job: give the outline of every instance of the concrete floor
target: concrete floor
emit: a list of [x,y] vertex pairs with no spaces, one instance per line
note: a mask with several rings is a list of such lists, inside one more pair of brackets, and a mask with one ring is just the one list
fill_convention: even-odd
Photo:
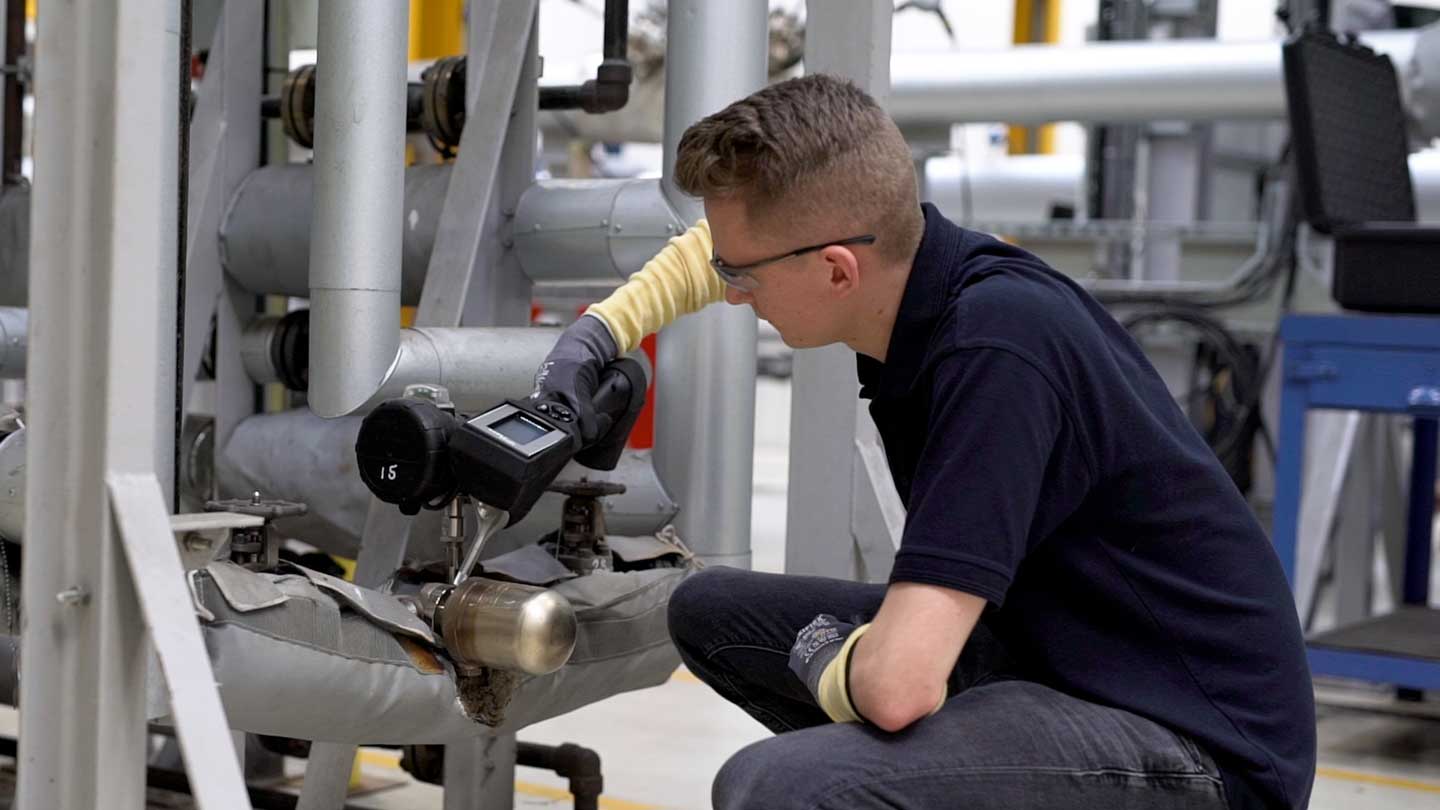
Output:
[[[741,711],[722,700],[682,668],[663,686],[622,695],[526,729],[519,735],[523,740],[554,744],[571,741],[598,750],[604,764],[606,790],[600,806],[606,810],[702,810],[709,807],[710,779],[730,754],[769,733]],[[1440,810],[1440,703],[1421,706],[1431,717],[1394,715],[1395,710],[1415,711],[1378,693],[1326,690],[1320,718],[1321,762],[1312,810]],[[756,569],[771,571],[783,569],[789,389],[787,384],[762,378],[759,390],[753,529]],[[350,799],[350,806],[378,810],[442,810],[440,788],[411,781],[391,751],[367,750],[360,755],[365,784],[381,788]],[[564,780],[547,773],[522,768],[517,774],[516,808],[568,808],[570,803]],[[7,768],[0,769],[0,808],[8,806]],[[189,803],[156,797],[151,807],[183,808]],[[14,715],[0,712],[0,735],[13,730]],[[298,776],[304,763],[291,760],[286,770]],[[1373,704],[1367,711],[1352,707]]]

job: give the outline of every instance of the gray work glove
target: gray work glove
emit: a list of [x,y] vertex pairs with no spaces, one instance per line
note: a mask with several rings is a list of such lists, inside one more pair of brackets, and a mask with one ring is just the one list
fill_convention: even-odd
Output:
[[532,399],[544,399],[562,402],[576,414],[582,441],[587,446],[598,440],[600,431],[592,401],[596,393],[603,368],[618,356],[618,348],[606,325],[597,317],[581,316],[563,332],[537,372]]
[[821,614],[800,631],[789,655],[789,667],[806,686],[822,710],[835,722],[864,722],[850,700],[848,683],[849,657],[855,644],[849,643],[853,636],[856,642],[868,625],[857,626],[837,619],[830,614]]

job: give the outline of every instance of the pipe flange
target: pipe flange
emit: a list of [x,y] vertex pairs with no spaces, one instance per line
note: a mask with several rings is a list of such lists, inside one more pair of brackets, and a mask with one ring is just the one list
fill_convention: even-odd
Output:
[[288,74],[283,84],[281,93],[280,114],[284,131],[289,138],[297,144],[306,149],[313,149],[314,141],[315,82],[316,69],[314,64],[302,66]]
[[310,314],[308,308],[289,312],[279,320],[274,329],[270,344],[270,357],[272,366],[279,381],[290,391],[308,391],[308,367]]
[[626,493],[626,486],[618,482],[604,481],[593,481],[583,478],[577,481],[557,481],[547,487],[547,491],[565,494],[570,497],[585,498],[596,498],[622,494]]
[[466,56],[451,56],[439,59],[424,71],[421,77],[423,84],[421,121],[422,128],[438,147],[453,149],[459,146],[465,120],[466,86]]

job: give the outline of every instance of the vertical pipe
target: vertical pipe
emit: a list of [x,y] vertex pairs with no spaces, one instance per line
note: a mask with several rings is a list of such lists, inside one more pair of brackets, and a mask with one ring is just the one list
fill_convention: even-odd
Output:
[[1403,600],[1406,605],[1428,605],[1431,558],[1432,527],[1435,508],[1435,489],[1437,470],[1437,437],[1440,433],[1440,422],[1431,417],[1416,417],[1413,423],[1413,451],[1409,493],[1407,535],[1403,588]]
[[184,358],[186,279],[188,248],[188,221],[190,124],[192,111],[191,72],[193,21],[193,0],[180,0],[179,51],[177,62],[177,150],[176,197],[177,203],[175,307],[175,359],[173,381],[174,412],[171,439],[171,462],[168,492],[173,513],[181,512],[179,487],[175,486],[181,467],[181,436],[187,404],[185,400]]
[[[654,456],[658,474],[682,505],[678,528],[698,553],[712,563],[749,567],[754,422],[756,319],[749,307],[715,306],[670,325],[659,341],[657,364],[656,448]],[[762,87],[766,81],[768,30],[766,0],[671,0],[668,9],[664,130],[664,189],[667,197],[686,222],[703,217],[702,203],[679,192],[673,185],[676,147],[687,126]]]
[[608,59],[626,59],[628,52],[628,32],[629,10],[628,0],[605,0],[603,36],[603,58]]
[[357,410],[379,386],[396,358],[399,344],[401,256],[408,22],[408,4],[396,2],[353,2],[323,0],[319,12],[315,125],[315,203],[310,260],[311,339],[310,405],[317,414],[330,418]]

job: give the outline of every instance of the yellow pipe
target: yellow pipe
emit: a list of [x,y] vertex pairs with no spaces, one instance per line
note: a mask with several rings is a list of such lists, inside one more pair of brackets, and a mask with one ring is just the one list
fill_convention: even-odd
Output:
[[[1029,44],[1041,42],[1052,44],[1059,42],[1061,26],[1061,0],[1015,0],[1015,9],[1012,42],[1016,44]],[[1014,125],[1008,127],[1008,153],[1012,155],[1025,154],[1050,154],[1055,151],[1056,143],[1055,126],[1047,124],[1036,128]]]
[[464,39],[465,33],[463,0],[410,0],[409,59],[415,61],[434,59],[464,52]]
[[[1062,0],[1044,0],[1047,4],[1044,27],[1044,41],[1048,44],[1058,44],[1061,38],[1062,10]],[[1053,154],[1056,150],[1056,126],[1052,124],[1047,124],[1040,127],[1036,152],[1042,154]]]

